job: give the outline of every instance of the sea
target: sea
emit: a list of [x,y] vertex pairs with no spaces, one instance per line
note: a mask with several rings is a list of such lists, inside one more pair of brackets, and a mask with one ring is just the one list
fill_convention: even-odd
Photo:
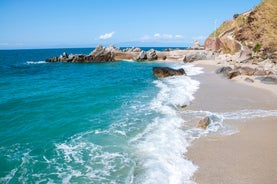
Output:
[[[144,62],[122,61],[103,63],[46,63],[44,60],[53,56],[57,56],[64,52],[76,54],[89,54],[93,49],[86,48],[82,49],[46,49],[24,50],[0,50],[0,183],[64,183],[127,184],[131,183],[138,184],[177,184],[181,183],[190,184],[194,183],[191,178],[198,167],[184,156],[193,140],[208,133],[217,131],[222,125],[222,118],[212,117],[212,125],[204,131],[197,129],[195,125],[187,124],[182,115],[183,108],[191,103],[194,99],[194,95],[199,88],[200,82],[193,77],[203,73],[202,68],[180,62]],[[166,66],[174,68],[183,68],[188,76],[176,76],[165,78],[157,78],[153,76],[152,70],[153,66]],[[154,48],[159,51],[165,48]]]

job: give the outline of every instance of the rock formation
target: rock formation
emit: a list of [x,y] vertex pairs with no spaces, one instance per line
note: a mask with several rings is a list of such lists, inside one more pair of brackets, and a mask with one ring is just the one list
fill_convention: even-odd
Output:
[[234,54],[238,53],[238,60],[246,62],[260,62],[267,58],[274,60],[271,56],[275,54],[271,54],[277,51],[277,0],[263,0],[258,6],[249,11],[242,14],[236,14],[233,20],[226,21],[206,39],[204,45],[205,49],[222,53],[227,54]]
[[211,122],[211,120],[208,116],[206,117],[205,118],[200,120],[196,127],[198,128],[205,129],[206,129]]
[[55,56],[49,59],[44,60],[47,62],[108,62],[115,61],[114,58],[114,53],[116,49],[112,46],[110,46],[106,48],[102,46],[97,46],[89,55],[79,54],[74,54],[76,55],[71,54],[68,56],[65,52],[58,57]]
[[198,60],[210,60],[214,59],[214,53],[210,51],[201,50],[199,51],[190,51],[186,52],[183,58],[183,62],[187,63],[188,62],[192,62]]
[[186,75],[185,71],[183,70],[185,69],[174,69],[167,67],[153,67],[153,75],[157,77],[161,77],[161,78],[178,75]]
[[156,51],[153,49],[148,50],[150,51],[144,52],[146,51],[141,51],[137,57],[134,59],[137,61],[150,61],[157,60],[158,58]]

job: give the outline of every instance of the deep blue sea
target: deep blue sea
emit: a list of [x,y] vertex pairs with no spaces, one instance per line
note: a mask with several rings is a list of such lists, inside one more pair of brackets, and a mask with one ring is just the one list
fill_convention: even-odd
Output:
[[[106,63],[45,63],[44,60],[53,56],[57,56],[64,52],[75,54],[79,53],[88,54],[93,49],[43,49],[39,50],[0,50],[0,183],[159,183],[182,183],[189,180],[196,168],[190,161],[184,159],[183,155],[190,142],[183,137],[189,137],[183,126],[184,121],[178,113],[178,108],[183,105],[188,105],[193,98],[193,93],[198,90],[199,82],[191,79],[190,76],[200,74],[202,69],[180,63],[168,62],[140,62],[122,61]],[[170,66],[174,68],[184,68],[189,76],[180,76],[163,79],[155,78],[152,73],[152,66]]]

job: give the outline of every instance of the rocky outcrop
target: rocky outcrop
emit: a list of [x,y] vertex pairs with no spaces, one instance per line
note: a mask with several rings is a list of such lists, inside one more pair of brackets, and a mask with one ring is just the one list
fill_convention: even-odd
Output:
[[65,52],[58,57],[55,56],[49,59],[44,60],[47,62],[108,62],[115,61],[114,58],[114,53],[116,49],[112,46],[110,46],[106,48],[102,46],[97,46],[89,55],[79,54],[74,54],[76,55],[71,54],[69,55],[66,53]]
[[198,128],[205,129],[206,129],[211,122],[211,120],[208,116],[206,117],[205,118],[200,120],[197,125],[196,127]]
[[132,48],[126,48],[121,51],[125,52],[139,52],[143,51],[139,48],[135,47],[130,47]]
[[205,40],[204,47],[207,50],[219,52],[225,53],[234,54],[239,51],[241,50],[241,46],[238,41],[234,40],[230,35],[226,36],[223,36],[219,38],[214,38],[210,37]]
[[201,50],[199,51],[189,51],[185,54],[183,58],[183,62],[188,63],[199,60],[210,60],[214,59],[214,53],[210,51]]
[[153,49],[148,50],[150,51],[144,52],[146,51],[141,51],[137,57],[134,59],[137,61],[150,61],[157,60],[158,58],[158,56],[155,50]]
[[225,21],[206,39],[204,45],[205,49],[214,51],[219,52],[225,54],[232,54],[239,53],[243,60],[240,61],[246,62],[253,60],[258,62],[263,60],[257,60],[257,58],[269,58],[271,54],[277,51],[277,46],[276,42],[277,38],[277,34],[276,30],[277,24],[277,0],[263,0],[260,4],[251,10],[247,12],[240,14],[235,14],[234,19]]
[[185,71],[183,70],[185,69],[174,69],[167,67],[153,67],[153,75],[157,77],[161,77],[162,78],[172,76],[186,75]]
[[[226,67],[222,67],[216,70],[217,75],[218,74],[222,74],[229,79],[231,79],[241,75],[248,76],[265,76],[272,75],[273,73],[272,71],[268,70],[267,70],[263,67],[260,66],[255,68],[247,66],[236,66],[233,68],[232,68],[228,66]],[[250,82],[250,80],[247,81]]]
[[195,44],[191,47],[187,49],[198,50],[204,50],[204,47],[200,45],[198,40],[195,40],[194,43]]

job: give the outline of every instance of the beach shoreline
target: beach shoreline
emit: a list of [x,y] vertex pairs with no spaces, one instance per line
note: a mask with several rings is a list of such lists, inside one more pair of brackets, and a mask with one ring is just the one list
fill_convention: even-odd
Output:
[[[217,61],[198,61],[192,64],[204,68],[204,73],[197,78],[200,82],[200,89],[196,92],[194,100],[187,110],[198,110],[209,111],[213,113],[227,113],[239,114],[249,111],[257,112],[256,116],[250,113],[248,117],[237,118],[224,120],[223,126],[231,127],[232,131],[231,135],[227,135],[223,133],[213,133],[195,140],[189,148],[186,157],[199,167],[192,179],[197,183],[201,184],[216,183],[267,183],[272,184],[277,182],[277,169],[276,171],[277,160],[275,156],[277,153],[277,146],[275,142],[277,136],[274,131],[277,127],[277,105],[273,102],[276,102],[276,92],[274,93],[275,86],[270,85],[265,87],[256,81],[250,85],[244,81],[243,77],[235,80],[229,80],[224,78],[219,75],[215,74],[215,70],[221,66]],[[264,111],[259,114],[260,109]],[[274,112],[271,116],[269,112]],[[263,84],[266,86],[269,84]]]
[[[261,82],[257,76],[253,76],[239,75],[231,80],[241,84],[246,85],[257,88],[265,90],[270,92],[277,96],[277,85],[273,84],[266,84]],[[235,64],[233,63],[221,61],[215,60],[198,60],[200,61],[195,61],[192,63],[196,66],[202,67],[213,66],[214,68],[214,73],[215,71],[215,70],[221,67],[226,66],[234,67]],[[248,78],[254,81],[255,82],[248,82],[244,80],[247,78]],[[250,64],[249,66],[251,66]]]

